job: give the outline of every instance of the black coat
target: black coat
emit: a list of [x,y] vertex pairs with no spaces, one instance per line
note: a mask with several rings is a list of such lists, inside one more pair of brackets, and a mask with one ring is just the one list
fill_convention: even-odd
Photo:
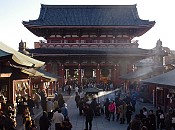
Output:
[[87,108],[85,111],[85,116],[87,121],[89,121],[93,120],[94,114],[93,110],[91,108]]
[[51,124],[47,116],[41,116],[39,121],[40,129],[41,130],[48,130],[48,129]]

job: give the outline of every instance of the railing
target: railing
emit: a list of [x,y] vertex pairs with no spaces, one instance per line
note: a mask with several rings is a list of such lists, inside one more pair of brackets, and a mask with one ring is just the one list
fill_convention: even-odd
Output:
[[37,43],[37,45],[38,47],[36,48],[138,48],[138,43],[136,40],[135,42],[129,43]]

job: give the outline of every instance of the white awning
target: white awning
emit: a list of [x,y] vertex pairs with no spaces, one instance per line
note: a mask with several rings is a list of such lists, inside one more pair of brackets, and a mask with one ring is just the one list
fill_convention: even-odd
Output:
[[46,63],[41,61],[40,61],[25,55],[11,48],[4,44],[5,43],[0,42],[0,49],[8,53],[13,54],[12,59],[17,63],[21,65],[29,67],[33,67],[37,68],[42,66]]

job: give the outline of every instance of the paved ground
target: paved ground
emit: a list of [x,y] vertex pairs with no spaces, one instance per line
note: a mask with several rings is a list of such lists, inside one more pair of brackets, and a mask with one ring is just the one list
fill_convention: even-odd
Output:
[[[79,112],[76,106],[74,99],[74,94],[69,97],[69,98],[67,97],[68,100],[67,100],[69,115],[70,120],[73,126],[72,130],[84,130],[85,126],[85,117],[83,116],[79,116]],[[117,129],[122,130],[126,130],[127,126],[127,124],[119,124],[119,122],[113,121],[107,121],[104,117],[104,115],[96,117],[95,117],[93,121],[93,125],[92,130],[115,130]],[[138,113],[139,110],[144,106],[148,108],[149,109],[154,109],[152,105],[148,103],[147,104],[145,103],[137,102],[137,106],[136,107],[137,111],[134,113]],[[115,98],[115,94],[110,92],[106,93],[102,93],[103,96],[100,97],[99,100],[102,100],[106,98],[107,97],[111,98]],[[40,110],[39,108],[38,113],[36,109],[35,112],[35,117],[34,117],[36,121],[37,122],[42,112],[41,108]],[[21,124],[20,126],[19,124],[17,130],[22,130]],[[52,122],[51,129],[52,130],[54,130],[54,125]],[[39,128],[37,129],[39,130]]]

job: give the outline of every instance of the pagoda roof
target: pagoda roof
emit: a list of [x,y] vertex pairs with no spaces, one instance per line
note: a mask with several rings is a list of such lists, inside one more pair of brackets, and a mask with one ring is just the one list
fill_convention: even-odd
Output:
[[77,48],[79,49],[75,48],[37,48],[33,49],[28,49],[26,50],[33,54],[38,56],[41,55],[41,56],[44,55],[54,55],[52,56],[60,55],[64,56],[65,55],[124,55],[122,56],[126,55],[126,56],[134,54],[132,55],[139,55],[143,54],[144,55],[148,55],[150,51],[151,50],[136,48],[97,48],[99,49],[91,48]]
[[143,20],[139,18],[138,12],[136,6],[137,5],[47,5],[41,4],[41,8],[39,17],[35,20],[23,21],[23,25],[27,27],[27,26],[40,27],[58,27],[65,26],[118,26],[122,27],[129,26],[143,26],[150,27],[154,26],[155,22],[156,21]]

